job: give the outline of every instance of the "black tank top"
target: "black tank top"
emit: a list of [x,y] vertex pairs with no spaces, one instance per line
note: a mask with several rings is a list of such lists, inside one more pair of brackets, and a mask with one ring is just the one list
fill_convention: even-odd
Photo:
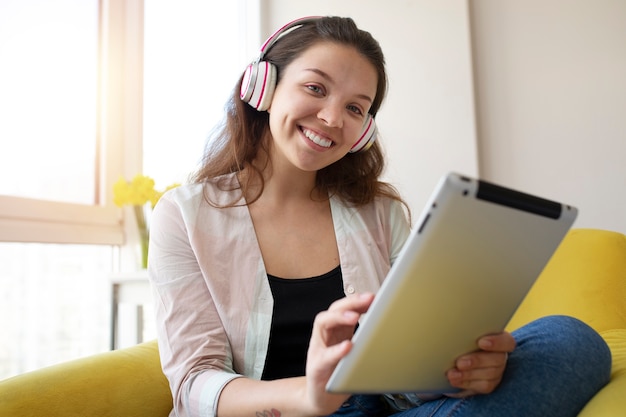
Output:
[[311,335],[314,318],[320,312],[327,309],[336,300],[344,297],[342,275],[340,265],[330,272],[316,277],[300,279],[287,279],[275,277],[268,274],[269,281],[274,301],[273,313],[270,334],[269,346],[262,379],[269,380],[295,376],[301,376],[305,374],[306,356]]

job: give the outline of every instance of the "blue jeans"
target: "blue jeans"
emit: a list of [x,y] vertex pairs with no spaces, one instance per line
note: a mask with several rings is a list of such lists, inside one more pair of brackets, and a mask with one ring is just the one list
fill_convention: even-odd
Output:
[[443,397],[403,411],[388,411],[378,395],[355,395],[331,416],[356,417],[378,417],[382,416],[405,417],[521,416],[526,417],[575,417],[585,405],[610,380],[611,362],[611,353],[603,339],[591,328],[577,319],[563,316],[552,316],[539,319],[513,332],[517,345],[515,351],[510,354],[502,382],[495,391],[487,395],[477,395],[462,399],[455,399]]

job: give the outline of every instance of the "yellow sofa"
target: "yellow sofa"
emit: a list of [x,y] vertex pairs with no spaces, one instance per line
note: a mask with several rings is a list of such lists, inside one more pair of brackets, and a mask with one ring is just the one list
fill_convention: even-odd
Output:
[[[605,417],[626,416],[626,236],[618,233],[593,229],[574,229],[569,233],[529,294],[508,325],[508,329],[512,330],[538,317],[554,314],[567,314],[581,319],[597,330],[609,344],[613,355],[612,381],[593,398],[579,416],[584,417]],[[167,417],[171,408],[172,400],[167,381],[161,371],[156,340],[132,347],[71,361],[0,381],[0,417],[70,417]]]

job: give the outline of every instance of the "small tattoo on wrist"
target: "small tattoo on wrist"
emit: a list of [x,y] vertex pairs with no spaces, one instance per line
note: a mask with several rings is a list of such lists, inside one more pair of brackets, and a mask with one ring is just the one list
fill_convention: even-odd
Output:
[[256,413],[256,417],[281,417],[281,412],[273,408],[270,410],[264,410],[261,412],[257,411]]

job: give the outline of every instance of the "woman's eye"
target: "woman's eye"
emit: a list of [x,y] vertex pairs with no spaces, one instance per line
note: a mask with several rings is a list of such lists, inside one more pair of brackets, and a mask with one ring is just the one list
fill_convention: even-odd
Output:
[[307,85],[307,88],[313,92],[319,94],[323,94],[323,90],[320,86],[314,85]]
[[348,106],[347,105],[348,110],[353,112],[357,114],[362,114],[362,112],[360,108],[356,106],[352,105]]

